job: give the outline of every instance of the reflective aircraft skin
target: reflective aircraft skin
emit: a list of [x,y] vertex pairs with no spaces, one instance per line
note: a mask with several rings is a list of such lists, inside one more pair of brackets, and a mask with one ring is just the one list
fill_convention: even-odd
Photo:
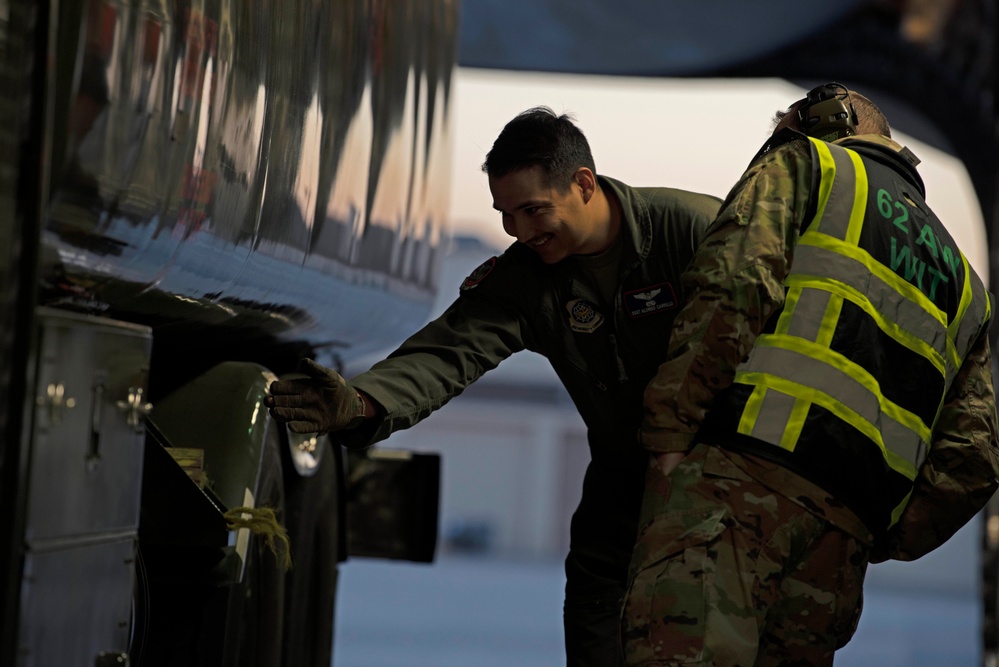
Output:
[[[0,313],[0,497],[0,665],[330,665],[337,562],[346,557],[345,496],[339,446],[290,434],[261,408],[268,383],[308,354],[331,366],[394,345],[425,321],[436,293],[449,198],[449,94],[457,46],[458,0],[170,0],[0,0]],[[254,520],[269,509],[287,531],[294,568],[283,572],[281,539],[274,548]],[[436,495],[425,536],[436,537]]]
[[433,297],[448,196],[448,90],[454,58],[455,7],[449,2],[388,3],[351,0],[293,3],[110,1],[94,0],[60,14],[52,130],[52,172],[41,269],[43,304],[80,306],[125,319],[205,334],[205,326],[244,338],[264,335],[362,354],[397,342],[423,320]]

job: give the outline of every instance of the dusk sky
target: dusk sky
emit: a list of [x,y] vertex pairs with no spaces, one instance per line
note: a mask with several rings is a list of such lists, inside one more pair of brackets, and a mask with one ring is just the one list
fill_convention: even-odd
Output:
[[[474,234],[502,249],[512,240],[502,232],[499,214],[493,210],[487,180],[480,167],[495,137],[510,118],[532,106],[545,105],[560,113],[571,113],[591,144],[597,171],[635,186],[662,185],[725,196],[770,133],[770,121],[775,111],[804,96],[805,90],[781,79],[667,79],[544,74],[458,68],[454,87],[451,208],[452,232],[459,234]],[[895,130],[892,136],[922,159],[919,169],[927,188],[927,201],[942,220],[981,277],[987,279],[988,258],[981,212],[967,173],[959,159]]]

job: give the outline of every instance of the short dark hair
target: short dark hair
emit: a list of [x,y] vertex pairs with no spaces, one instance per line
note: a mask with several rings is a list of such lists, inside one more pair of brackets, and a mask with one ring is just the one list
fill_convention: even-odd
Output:
[[891,138],[891,131],[889,123],[883,112],[869,99],[863,95],[851,89],[850,93],[851,99],[858,117],[858,129],[860,133],[875,133]]
[[568,192],[575,174],[580,167],[587,167],[596,174],[595,165],[588,142],[583,134],[567,114],[558,115],[549,107],[539,106],[524,111],[508,122],[495,141],[482,166],[483,171],[492,177],[502,177],[518,170],[535,166],[541,167],[550,185],[560,192]]

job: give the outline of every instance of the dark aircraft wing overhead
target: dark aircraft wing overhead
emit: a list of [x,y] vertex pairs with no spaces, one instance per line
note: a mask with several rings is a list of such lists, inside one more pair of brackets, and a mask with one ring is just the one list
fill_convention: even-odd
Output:
[[470,67],[579,73],[679,76],[699,75],[774,52],[840,19],[868,0],[770,0],[766,2],[747,2],[743,0],[701,0],[697,2],[633,0],[610,2],[603,0],[480,0],[463,4],[461,11],[459,65]]
[[[999,247],[999,87],[999,13],[995,0],[772,0],[751,3],[743,0],[702,0],[695,2],[632,0],[472,0],[462,5],[459,29],[459,65],[469,67],[602,75],[745,78],[780,77],[807,88],[828,81],[838,81],[876,97],[896,128],[951,153],[963,161],[973,182],[993,248]],[[999,263],[994,263],[992,285],[999,284]]]

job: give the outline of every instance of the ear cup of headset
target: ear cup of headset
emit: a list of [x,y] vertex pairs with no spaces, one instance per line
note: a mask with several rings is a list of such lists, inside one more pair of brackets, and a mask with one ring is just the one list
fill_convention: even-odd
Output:
[[846,87],[836,83],[827,83],[812,89],[798,108],[799,126],[804,133],[825,141],[832,141],[843,137],[856,135],[858,119]]

